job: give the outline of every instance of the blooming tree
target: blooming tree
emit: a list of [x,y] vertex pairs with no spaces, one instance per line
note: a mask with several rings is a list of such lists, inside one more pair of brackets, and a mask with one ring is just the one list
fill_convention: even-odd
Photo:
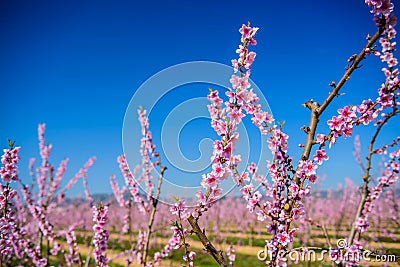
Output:
[[[397,61],[393,54],[396,44],[393,40],[396,34],[395,28],[396,20],[393,14],[393,4],[389,1],[365,1],[371,7],[378,30],[373,36],[367,35],[367,43],[360,53],[349,58],[349,65],[339,82],[330,84],[332,90],[321,104],[313,100],[308,101],[303,105],[311,111],[310,124],[302,129],[307,135],[305,143],[300,145],[303,149],[299,162],[295,163],[288,153],[288,135],[283,132],[283,125],[271,124],[274,120],[272,115],[262,110],[257,96],[250,87],[249,79],[252,65],[256,56],[255,52],[249,50],[249,45],[256,45],[255,35],[259,29],[245,24],[238,30],[241,34],[241,43],[236,51],[240,58],[231,61],[235,72],[230,80],[232,87],[226,94],[228,101],[224,102],[216,90],[210,90],[209,99],[211,103],[208,107],[212,119],[211,126],[220,137],[213,145],[212,171],[204,176],[201,183],[205,191],[197,193],[198,203],[196,210],[188,219],[194,231],[209,252],[221,266],[229,266],[225,257],[212,246],[197,224],[199,218],[222,193],[220,182],[230,176],[241,189],[250,213],[256,213],[259,220],[267,222],[268,230],[273,236],[267,243],[270,256],[266,263],[271,266],[286,266],[286,255],[290,244],[298,228],[291,226],[305,214],[303,201],[311,189],[310,185],[317,182],[317,169],[325,161],[329,159],[325,147],[334,145],[338,138],[351,136],[356,126],[374,124],[376,130],[370,142],[361,197],[352,229],[347,240],[347,251],[361,251],[362,247],[355,240],[355,233],[365,232],[368,227],[368,215],[372,210],[374,200],[378,199],[383,189],[395,183],[398,179],[399,159],[398,137],[390,144],[378,149],[373,147],[381,130],[389,120],[399,113],[398,106],[399,85]],[[382,69],[386,79],[378,91],[378,95],[375,100],[368,99],[357,105],[340,108],[337,115],[332,117],[327,123],[330,129],[329,133],[317,133],[317,127],[320,121],[320,117],[332,101],[339,96],[340,90],[355,70],[360,67],[360,62],[372,54],[379,57],[388,66]],[[237,128],[246,115],[251,116],[251,120],[267,138],[268,145],[273,155],[273,161],[267,163],[272,184],[264,177],[257,174],[257,166],[253,163],[249,164],[248,170],[240,173],[237,168],[241,156],[235,154],[235,144],[239,139]],[[395,150],[389,154],[389,159],[385,164],[384,174],[378,178],[377,186],[370,188],[372,155],[386,153],[390,147]],[[338,258],[338,264],[342,261],[350,266],[358,264]],[[250,178],[264,189],[266,193],[261,193]],[[375,45],[378,39],[382,49],[378,51]]]

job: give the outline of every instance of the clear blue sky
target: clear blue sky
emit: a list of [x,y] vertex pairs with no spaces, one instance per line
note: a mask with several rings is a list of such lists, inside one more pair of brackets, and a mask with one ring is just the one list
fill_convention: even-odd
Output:
[[[71,177],[90,156],[97,156],[98,160],[89,172],[89,182],[92,192],[110,192],[108,179],[111,174],[119,174],[116,158],[122,151],[122,125],[126,108],[136,89],[148,78],[167,67],[187,61],[204,60],[230,64],[240,37],[237,28],[248,21],[260,28],[255,49],[257,56],[253,69],[252,78],[264,93],[275,116],[280,121],[286,120],[286,130],[294,147],[305,138],[299,128],[308,122],[309,112],[300,105],[309,99],[322,100],[329,91],[328,83],[342,76],[348,56],[358,52],[365,43],[366,34],[376,31],[371,15],[363,0],[313,1],[185,1],[38,1],[2,0],[0,4],[0,85],[2,104],[2,121],[0,129],[0,145],[6,148],[7,138],[15,139],[22,148],[21,177],[27,182],[27,164],[30,157],[39,157],[37,146],[37,124],[45,121],[47,140],[53,144],[52,163],[57,165],[62,158],[69,157],[70,161],[67,177]],[[356,72],[347,85],[343,89],[346,95],[338,99],[326,112],[325,120],[335,113],[335,109],[346,104],[358,104],[361,98],[375,97],[374,92],[385,77],[379,70],[383,65],[375,58],[371,57],[364,63],[364,67]],[[352,158],[353,139],[340,142],[331,154],[331,161],[320,171],[327,176],[323,187],[334,187],[347,176],[360,182],[360,171]],[[194,133],[201,134],[195,129],[182,131],[182,150],[190,157],[196,157],[184,140]],[[396,137],[400,132],[393,122],[384,133],[386,138]],[[209,124],[201,121],[194,126],[204,129]],[[363,146],[365,153],[367,139],[362,138]],[[206,87],[201,91],[198,95],[207,95]],[[298,155],[300,151],[293,147],[293,152]],[[154,120],[155,129],[160,121]]]

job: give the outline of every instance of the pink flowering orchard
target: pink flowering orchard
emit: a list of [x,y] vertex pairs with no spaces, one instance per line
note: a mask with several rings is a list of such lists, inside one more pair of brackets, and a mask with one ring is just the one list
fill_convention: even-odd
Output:
[[[257,56],[253,49],[257,44],[257,34],[262,30],[248,22],[239,28],[240,42],[236,52],[237,56],[230,62],[233,68],[231,77],[225,77],[231,84],[227,91],[209,88],[207,109],[211,120],[211,126],[217,137],[212,142],[212,154],[209,168],[202,174],[198,192],[190,197],[194,204],[189,206],[184,196],[173,196],[174,204],[169,205],[161,200],[165,180],[169,174],[162,155],[163,146],[156,146],[150,126],[149,112],[143,107],[137,107],[137,116],[140,127],[140,161],[133,166],[124,152],[112,163],[119,167],[124,184],[118,184],[118,175],[110,174],[109,185],[114,195],[100,199],[90,192],[90,184],[94,182],[88,173],[97,158],[91,157],[69,181],[66,176],[69,159],[64,159],[57,166],[51,163],[52,145],[45,142],[45,124],[39,124],[38,131],[40,162],[29,160],[30,184],[24,184],[19,173],[20,153],[24,148],[9,140],[1,158],[0,213],[0,266],[144,266],[304,266],[353,266],[368,265],[373,261],[387,265],[391,262],[400,262],[400,250],[398,246],[400,218],[398,183],[400,164],[400,137],[398,132],[388,140],[381,140],[382,132],[388,124],[398,118],[400,90],[398,63],[396,56],[396,18],[393,13],[394,5],[390,0],[365,0],[376,27],[376,33],[366,35],[365,46],[357,48],[359,53],[349,56],[343,75],[330,83],[326,98],[317,100],[307,96],[310,100],[301,104],[310,112],[298,134],[304,135],[304,141],[294,148],[289,147],[289,136],[285,131],[285,125],[275,119],[267,107],[263,106],[251,82],[251,75]],[[354,160],[362,170],[361,184],[356,184],[350,180],[334,189],[322,190],[323,180],[335,179],[335,174],[322,178],[318,169],[327,162],[338,143],[354,136]],[[382,84],[372,85],[377,89],[366,99],[359,99],[357,103],[345,105],[333,112],[328,107],[341,96],[344,84],[351,83],[350,78],[354,72],[362,72],[361,66],[374,56],[382,62]],[[238,129],[248,120],[262,137],[271,155],[270,159],[261,163],[249,162],[239,153],[238,144],[242,141]],[[67,197],[67,191],[77,185],[78,181],[82,182],[82,197]],[[239,194],[228,194],[221,184],[231,179]],[[371,135],[355,135],[355,129],[367,126]],[[261,170],[264,165],[268,168],[266,173]],[[244,163],[246,168],[239,167]]]

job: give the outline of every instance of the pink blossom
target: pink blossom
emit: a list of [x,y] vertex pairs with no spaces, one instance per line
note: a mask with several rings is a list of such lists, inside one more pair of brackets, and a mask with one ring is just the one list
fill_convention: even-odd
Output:
[[299,173],[300,177],[308,176],[317,174],[316,173],[316,169],[319,167],[311,161],[309,160],[305,160],[307,161],[300,161],[299,166]]
[[319,149],[321,150],[317,150],[313,158],[313,160],[318,161],[316,162],[320,165],[324,162],[322,161],[326,161],[330,158],[327,155],[325,150],[323,149]]
[[259,28],[255,27],[250,27],[243,24],[239,31],[242,35],[241,40],[243,43],[247,41],[248,42],[253,45],[256,45],[256,41],[255,41],[254,37]]
[[371,11],[375,16],[383,15],[387,16],[394,11],[393,10],[394,5],[389,1],[391,0],[365,0],[365,3],[369,6],[373,8]]
[[235,125],[240,123],[245,115],[243,114],[241,109],[233,108],[229,108],[227,111],[227,113],[230,119],[231,123]]
[[369,223],[367,219],[363,218],[358,218],[356,222],[356,226],[359,231],[363,233],[366,232],[369,226]]
[[232,61],[231,59],[231,63],[234,69],[234,73],[237,73],[239,66],[237,59],[233,59]]
[[331,130],[339,131],[341,130],[342,122],[341,118],[334,116],[333,116],[331,120],[328,120],[328,124]]
[[236,258],[235,249],[231,246],[229,246],[227,250],[227,253],[226,253],[231,265],[233,265],[233,261],[234,262]]
[[108,260],[106,252],[108,241],[109,235],[108,231],[104,229],[108,218],[107,216],[108,212],[108,206],[101,206],[99,207],[93,206],[93,220],[95,223],[93,227],[94,231],[93,241],[92,242],[94,245],[94,249],[93,254],[96,262],[100,267],[104,267],[108,266]]
[[277,239],[279,243],[283,246],[286,246],[290,241],[290,237],[286,232],[282,232],[277,235]]
[[314,175],[310,175],[308,178],[308,179],[312,184],[316,184],[317,180],[318,180],[318,176]]
[[256,164],[253,162],[251,162],[248,166],[247,170],[248,168],[248,170],[252,175],[257,172],[257,168],[258,169]]
[[170,211],[171,213],[181,217],[186,217],[187,215],[187,208],[185,206],[185,201],[183,200],[178,200],[175,204],[175,205],[170,208]]
[[12,181],[17,181],[18,179],[18,167],[17,165],[20,158],[18,154],[19,153],[21,148],[19,147],[14,147],[16,148],[8,149],[4,149],[3,152],[4,152],[1,158],[1,162],[3,166],[0,169],[0,174],[2,177],[2,181],[8,183]]
[[256,56],[256,53],[255,52],[251,52],[247,54],[246,58],[244,64],[245,62],[245,68],[250,69],[253,63]]

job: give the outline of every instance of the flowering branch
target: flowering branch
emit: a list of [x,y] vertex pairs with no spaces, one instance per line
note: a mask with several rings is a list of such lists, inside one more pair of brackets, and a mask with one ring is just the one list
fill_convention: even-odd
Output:
[[391,118],[400,112],[400,111],[395,108],[393,112],[387,115],[383,122],[380,123],[375,131],[375,132],[371,139],[370,143],[368,147],[367,164],[363,177],[363,181],[361,197],[355,216],[354,222],[349,235],[348,240],[348,244],[351,245],[355,237],[357,231],[365,232],[368,225],[367,216],[361,219],[362,212],[369,213],[364,211],[367,201],[372,201],[370,194],[371,194],[369,186],[370,176],[371,176],[370,172],[372,167],[372,157],[376,152],[374,149],[374,145],[378,136],[384,125],[386,125],[390,118]]
[[[315,140],[315,136],[316,130],[319,120],[319,118],[327,107],[332,102],[334,98],[339,96],[339,92],[345,83],[349,80],[351,75],[359,66],[360,62],[364,59],[366,54],[377,41],[384,31],[384,26],[378,28],[378,30],[373,37],[369,39],[367,43],[358,55],[354,60],[352,65],[348,68],[338,83],[336,84],[333,83],[333,89],[326,98],[320,106],[317,102],[311,100],[306,102],[304,105],[306,107],[311,111],[311,115],[309,125],[307,128],[307,136],[306,140],[301,157],[302,160],[307,160],[309,159],[312,147],[316,144]],[[293,179],[298,185],[301,182],[296,172]]]
[[94,206],[92,207],[93,213],[93,220],[95,223],[93,227],[94,233],[92,242],[94,246],[94,250],[93,252],[95,261],[99,267],[108,267],[109,260],[106,253],[108,245],[109,234],[105,227],[107,223],[108,215],[108,206],[104,206],[100,203],[99,207]]

